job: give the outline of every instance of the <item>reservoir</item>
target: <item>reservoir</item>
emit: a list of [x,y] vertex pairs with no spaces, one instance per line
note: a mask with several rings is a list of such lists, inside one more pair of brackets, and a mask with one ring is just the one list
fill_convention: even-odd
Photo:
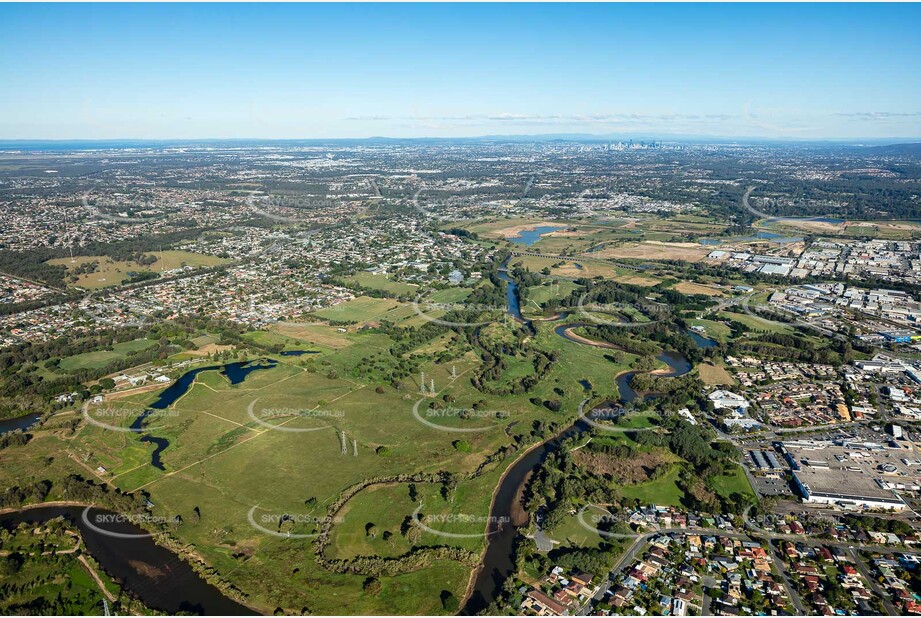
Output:
[[527,246],[530,246],[536,243],[540,239],[542,235],[559,230],[565,229],[565,226],[539,226],[532,229],[520,231],[517,236],[509,238],[513,242]]

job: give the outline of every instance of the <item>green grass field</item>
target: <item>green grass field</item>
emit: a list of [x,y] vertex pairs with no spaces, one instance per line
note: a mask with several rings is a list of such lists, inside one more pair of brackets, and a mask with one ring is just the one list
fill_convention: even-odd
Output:
[[731,474],[714,477],[712,485],[716,492],[723,497],[727,497],[734,493],[738,493],[744,495],[751,503],[757,500],[754,490],[751,486],[746,475],[741,467],[737,467]]
[[618,419],[616,426],[621,427],[635,429],[654,427],[661,424],[661,420],[658,414],[642,412],[633,412]]
[[539,314],[541,310],[540,306],[552,299],[561,299],[567,297],[575,290],[580,289],[580,286],[571,281],[564,279],[552,280],[546,285],[541,285],[529,287],[527,291],[527,299],[522,308],[523,313],[528,314]]
[[[363,593],[364,576],[336,574],[317,567],[312,555],[312,539],[272,537],[250,526],[246,515],[255,506],[260,514],[301,513],[317,519],[344,488],[371,477],[444,470],[468,474],[501,446],[535,439],[528,433],[536,420],[563,424],[572,420],[585,393],[578,380],[588,377],[598,390],[614,394],[613,376],[626,367],[605,360],[603,350],[571,343],[553,334],[551,324],[539,324],[535,345],[558,353],[553,369],[531,393],[515,396],[488,396],[473,388],[468,377],[480,364],[476,356],[466,353],[439,364],[434,358],[457,345],[455,336],[443,336],[418,346],[413,353],[429,381],[453,398],[451,408],[468,409],[481,400],[491,415],[466,419],[454,414],[428,416],[426,399],[418,410],[425,425],[412,411],[420,390],[415,373],[398,389],[371,375],[385,377],[400,361],[389,356],[392,339],[376,332],[341,332],[331,327],[302,326],[247,334],[256,341],[304,349],[306,341],[285,334],[318,328],[346,345],[325,347],[321,356],[280,358],[276,368],[252,372],[242,384],[232,385],[216,371],[200,373],[191,389],[170,408],[149,418],[152,434],[170,441],[162,456],[164,471],[149,465],[153,445],[139,441],[140,435],[84,424],[72,440],[43,435],[28,446],[44,451],[74,455],[55,457],[60,473],[82,473],[104,466],[107,480],[125,491],[149,491],[157,515],[181,515],[185,523],[176,532],[183,542],[191,543],[210,565],[252,596],[251,601],[267,611],[277,607],[321,613],[340,613],[343,607],[367,613],[443,613],[439,596],[444,589],[461,599],[471,569],[454,561],[439,561],[422,570],[381,578],[382,592],[374,597]],[[479,552],[492,489],[511,458],[488,466],[480,477],[461,481],[447,501],[437,484],[418,483],[419,499],[410,502],[407,483],[370,488],[352,498],[333,529],[327,556],[345,558],[365,555],[398,556],[415,547],[446,545]],[[149,392],[121,399],[89,412],[116,425],[127,426],[157,395]],[[420,501],[435,530],[475,536],[454,539],[428,533],[411,542],[399,529]],[[4,474],[16,475],[20,482],[48,470],[29,470],[15,448],[4,451]],[[352,315],[392,313],[395,301],[363,298],[360,307],[351,307]],[[511,358],[502,382],[534,371],[529,360]],[[564,411],[556,414],[527,400],[531,397],[561,399]],[[485,329],[499,339],[512,335],[500,322]],[[297,524],[296,533],[311,534],[316,527]],[[265,410],[288,411],[281,416],[261,416]],[[341,432],[346,433],[346,454],[342,453]],[[454,445],[460,437],[467,445],[461,450]],[[449,429],[476,429],[462,435]],[[374,523],[375,535],[367,534],[368,523]],[[289,431],[272,429],[281,423]]]
[[375,289],[397,295],[411,295],[416,293],[419,286],[412,284],[391,280],[386,274],[376,274],[368,272],[360,272],[346,278],[346,280],[362,286],[366,288]]
[[719,311],[718,315],[744,324],[754,331],[761,332],[790,334],[794,332],[793,328],[787,325],[765,319],[760,317],[747,314],[724,311]]
[[[617,540],[603,536],[587,527],[580,522],[578,514],[567,514],[559,525],[546,532],[550,538],[559,542],[561,546],[572,547],[597,548],[603,543],[617,542]],[[597,507],[589,507],[581,517],[589,526],[593,526],[598,518],[607,515],[604,511]]]
[[726,325],[720,322],[704,319],[692,319],[687,322],[693,326],[702,326],[707,330],[704,336],[721,342],[725,342],[729,336],[731,332],[730,328]]
[[340,322],[362,322],[386,318],[387,314],[398,308],[405,308],[406,306],[393,299],[381,298],[374,298],[361,296],[352,300],[323,309],[314,313],[318,317],[329,320]]
[[140,339],[121,343],[114,344],[112,350],[104,350],[85,353],[61,359],[59,367],[65,371],[71,371],[90,368],[94,369],[104,367],[113,361],[123,359],[129,354],[155,346],[156,342],[146,339]]
[[646,504],[680,506],[684,493],[677,484],[679,473],[679,466],[672,466],[668,472],[658,479],[630,486],[622,486],[619,490],[624,497],[631,500],[638,499],[641,503]]
[[[439,595],[446,591],[461,599],[472,569],[460,561],[442,560],[394,575],[382,575],[379,595],[363,591],[366,575],[339,573],[317,566],[314,538],[276,536],[252,525],[249,517],[265,517],[270,530],[281,529],[271,516],[302,515],[292,526],[293,535],[313,535],[318,520],[346,488],[372,478],[446,471],[459,476],[456,488],[443,495],[440,483],[417,481],[418,496],[412,501],[407,482],[368,486],[349,499],[332,528],[326,558],[351,559],[362,556],[395,557],[439,544],[479,553],[492,491],[514,456],[491,462],[475,478],[466,478],[500,449],[533,444],[541,437],[534,427],[564,427],[576,418],[579,403],[589,395],[579,382],[587,378],[597,396],[617,397],[615,377],[637,357],[627,354],[614,363],[609,350],[573,343],[554,334],[555,323],[535,322],[536,334],[524,345],[556,354],[550,370],[529,393],[492,396],[474,388],[470,380],[482,367],[461,334],[449,331],[417,343],[408,351],[394,352],[394,338],[375,330],[345,329],[322,324],[280,324],[244,335],[252,341],[294,349],[319,349],[322,354],[299,357],[276,356],[277,366],[253,372],[235,386],[217,371],[201,372],[188,392],[168,409],[148,417],[149,434],[169,441],[161,456],[164,470],[150,465],[154,446],[136,434],[83,423],[73,436],[60,432],[37,432],[30,445],[4,449],[0,480],[14,486],[75,473],[126,491],[148,492],[155,516],[181,516],[183,523],[173,532],[181,543],[190,545],[215,571],[249,595],[249,602],[268,614],[278,607],[292,613],[444,614]],[[318,313],[321,318],[359,323],[387,319],[402,325],[417,317],[406,302],[362,297]],[[90,407],[88,414],[117,427],[126,427],[159,395],[151,390]],[[675,489],[671,471],[662,479],[628,489],[654,503],[672,503]],[[505,355],[505,369],[490,383],[498,387],[535,372],[531,357]],[[448,533],[474,536],[447,537],[427,531],[411,539],[402,526],[420,503],[431,528]],[[480,329],[482,340],[517,343],[519,326],[498,321]],[[434,293],[439,302],[460,301],[470,290],[455,287]],[[420,396],[419,374],[434,382],[438,398]],[[557,413],[531,400],[559,400],[562,408]],[[489,414],[461,415],[449,411],[476,409]],[[645,427],[650,419],[639,414],[634,422]],[[79,363],[102,362],[82,354]]]
[[48,264],[65,266],[70,271],[81,265],[92,262],[99,262],[95,272],[80,274],[75,282],[68,285],[89,289],[99,289],[119,284],[128,280],[130,272],[152,272],[161,273],[185,266],[198,267],[207,267],[221,265],[230,261],[214,256],[181,251],[166,250],[168,251],[149,252],[144,255],[154,255],[157,259],[152,265],[143,265],[133,262],[113,260],[106,256],[77,256],[73,258],[60,258],[49,260]]

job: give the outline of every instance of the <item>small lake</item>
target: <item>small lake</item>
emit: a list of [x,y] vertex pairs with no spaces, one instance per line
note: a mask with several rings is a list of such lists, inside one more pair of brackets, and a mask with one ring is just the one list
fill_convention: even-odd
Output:
[[40,420],[41,416],[40,414],[29,414],[13,418],[0,420],[0,435],[17,430],[25,431],[34,425]]
[[319,354],[319,351],[297,350],[290,350],[288,351],[283,351],[279,353],[280,356],[293,357],[315,354]]
[[536,243],[540,239],[542,235],[559,230],[565,229],[565,226],[539,226],[529,230],[523,230],[518,233],[518,235],[509,239],[515,243],[522,244],[526,246],[530,246]]
[[694,341],[696,345],[700,348],[709,348],[716,347],[719,345],[717,341],[706,337],[693,330],[688,330],[687,333]]

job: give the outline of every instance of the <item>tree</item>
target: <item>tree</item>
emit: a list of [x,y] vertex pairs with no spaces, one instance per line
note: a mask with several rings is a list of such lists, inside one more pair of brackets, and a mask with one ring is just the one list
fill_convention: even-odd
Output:
[[375,577],[369,577],[364,581],[363,585],[363,589],[365,593],[371,596],[376,596],[381,592],[382,588],[381,582]]
[[455,596],[449,591],[443,590],[441,593],[441,599],[443,607],[446,611],[452,614],[456,613],[459,609],[459,602]]

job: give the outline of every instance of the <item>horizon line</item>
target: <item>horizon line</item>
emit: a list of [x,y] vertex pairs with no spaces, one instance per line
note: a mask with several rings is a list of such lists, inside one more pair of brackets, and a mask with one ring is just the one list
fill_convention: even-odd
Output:
[[825,142],[851,143],[874,142],[921,143],[921,136],[832,137],[828,136],[805,137],[787,136],[732,136],[709,134],[663,134],[657,135],[649,133],[614,134],[571,132],[553,133],[527,133],[487,134],[467,136],[446,136],[438,135],[403,137],[399,136],[375,135],[360,137],[85,137],[63,138],[10,138],[0,137],[0,144],[59,143],[144,142],[255,142],[352,141],[356,142],[377,140],[396,141],[412,141],[443,140],[448,141],[506,139],[536,139],[612,141],[619,140],[676,141],[712,140],[741,142],[750,141],[794,142],[806,143]]

